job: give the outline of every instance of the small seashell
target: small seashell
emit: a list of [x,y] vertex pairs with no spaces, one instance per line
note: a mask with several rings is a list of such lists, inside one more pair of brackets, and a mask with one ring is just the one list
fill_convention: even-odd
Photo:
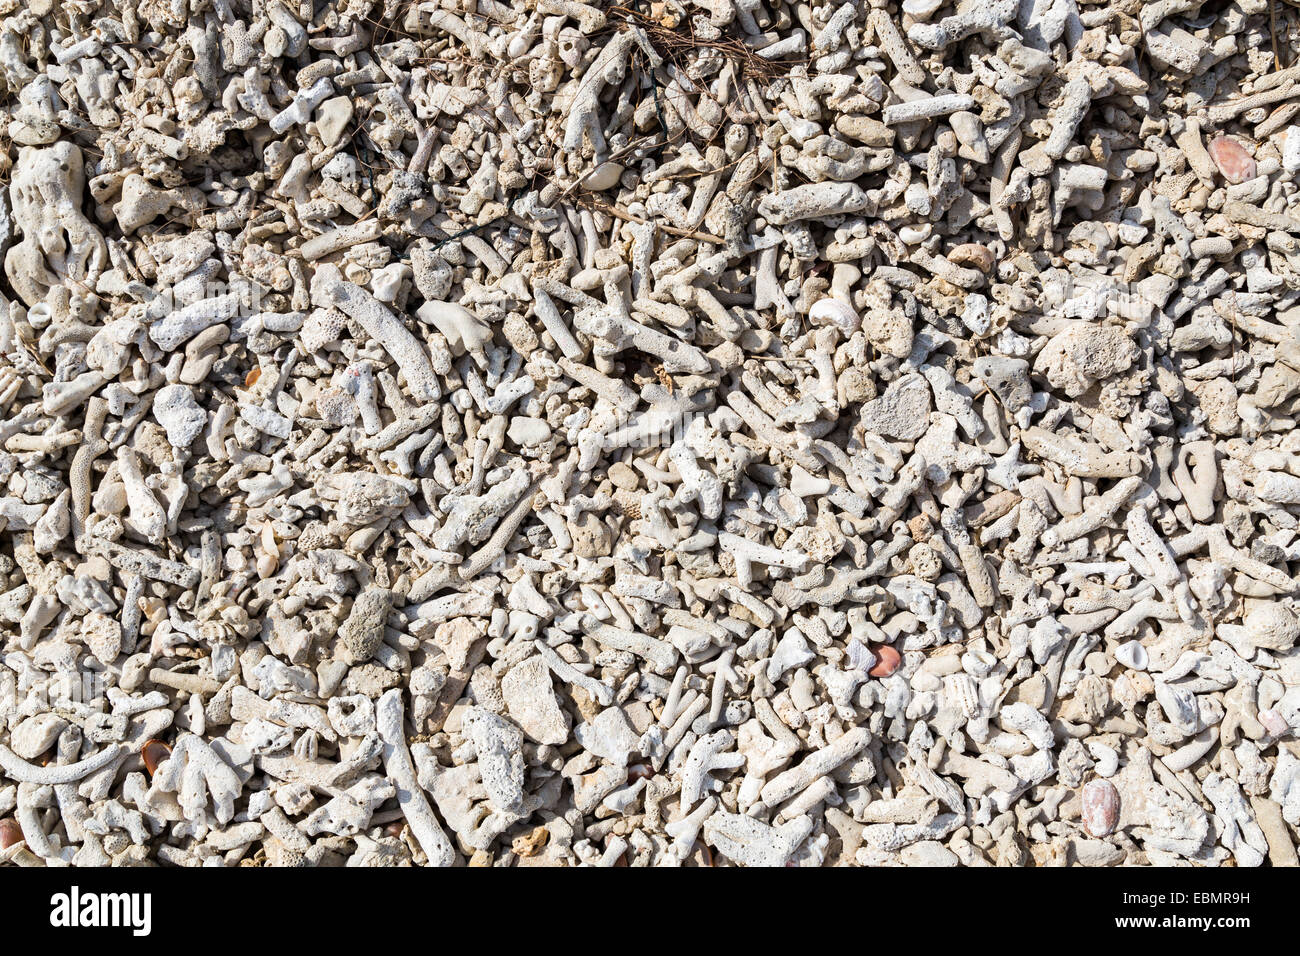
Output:
[[826,297],[813,304],[809,311],[808,316],[811,322],[818,325],[827,324],[832,324],[844,331],[846,335],[854,332],[861,326],[861,318],[851,305],[835,298]]
[[605,162],[598,166],[583,178],[580,185],[585,189],[595,192],[600,192],[611,189],[618,185],[619,180],[624,170],[624,166],[614,162]]
[[1139,641],[1128,641],[1115,649],[1115,658],[1119,663],[1129,668],[1140,671],[1146,669],[1149,659],[1148,654],[1144,646]]
[[1225,136],[1220,136],[1211,141],[1207,149],[1220,172],[1229,183],[1238,184],[1254,178],[1257,174],[1257,164],[1247,151],[1235,140]]
[[0,849],[6,849],[21,842],[24,839],[20,825],[12,818],[0,819]]
[[276,539],[272,522],[268,521],[263,523],[260,534],[262,547],[263,551],[268,554],[277,555],[279,554],[278,544]]
[[160,764],[170,756],[171,748],[161,740],[151,739],[142,746],[140,753],[148,773],[152,777]]
[[1270,708],[1258,711],[1258,721],[1273,737],[1280,737],[1291,733],[1291,728],[1285,717],[1277,709]]
[[274,575],[278,567],[278,557],[268,554],[262,554],[257,559],[255,566],[259,580],[265,580]]
[[260,366],[252,369],[246,374],[244,381],[244,386],[250,388],[259,380],[261,373],[261,369]]
[[876,663],[868,672],[870,676],[883,678],[892,675],[901,664],[901,655],[892,646],[882,645],[871,648],[877,659]]
[[1120,796],[1114,785],[1105,779],[1094,779],[1083,787],[1081,793],[1082,809],[1081,813],[1083,825],[1088,834],[1096,838],[1105,837],[1113,832],[1118,821],[1120,809]]
[[949,250],[947,257],[949,261],[958,266],[974,268],[986,274],[992,271],[994,263],[994,257],[992,251],[982,244],[974,243],[962,243]]

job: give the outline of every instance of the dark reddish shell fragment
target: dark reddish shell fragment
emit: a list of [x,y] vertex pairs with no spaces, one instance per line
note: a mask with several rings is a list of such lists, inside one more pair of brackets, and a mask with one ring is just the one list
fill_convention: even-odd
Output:
[[1117,825],[1120,809],[1120,796],[1115,786],[1105,779],[1094,779],[1083,787],[1081,795],[1082,808],[1081,813],[1084,829],[1091,836],[1100,838],[1111,834]]

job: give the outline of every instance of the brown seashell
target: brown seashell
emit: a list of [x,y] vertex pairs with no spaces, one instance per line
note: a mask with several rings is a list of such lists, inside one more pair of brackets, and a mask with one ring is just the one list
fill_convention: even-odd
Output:
[[260,366],[252,369],[247,373],[244,382],[244,387],[251,387],[259,380],[261,373],[261,369]]
[[1120,798],[1117,789],[1107,780],[1098,778],[1091,781],[1082,788],[1081,795],[1082,810],[1081,815],[1084,828],[1088,834],[1094,837],[1103,837],[1112,833],[1118,821],[1120,809]]
[[901,664],[901,655],[893,647],[886,645],[881,645],[870,648],[877,658],[877,662],[868,672],[870,676],[883,678],[892,675]]
[[947,259],[955,265],[974,268],[986,274],[992,271],[994,263],[993,253],[985,245],[974,243],[963,243],[952,248],[947,254]]
[[634,783],[640,779],[648,779],[654,776],[655,772],[652,766],[646,763],[635,763],[628,766],[628,776],[627,780],[628,784]]
[[24,840],[20,825],[12,818],[0,819],[0,849],[6,849]]
[[142,746],[140,753],[148,773],[152,777],[160,764],[170,756],[171,748],[161,740],[151,739]]
[[1207,149],[1220,172],[1229,183],[1238,184],[1253,178],[1257,175],[1257,164],[1247,151],[1235,140],[1225,136],[1219,136],[1210,143]]

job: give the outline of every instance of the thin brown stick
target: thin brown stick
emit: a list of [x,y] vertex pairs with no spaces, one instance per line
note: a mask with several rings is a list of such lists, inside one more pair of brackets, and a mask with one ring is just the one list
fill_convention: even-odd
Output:
[[1274,0],[1269,0],[1270,33],[1275,65],[1275,69],[1279,71],[1283,70],[1278,50],[1278,45],[1276,29],[1276,12]]
[[[584,205],[596,211],[604,212],[622,220],[638,224],[650,224],[650,221],[625,212],[612,205],[599,201],[587,196],[579,196],[574,199],[580,205]],[[667,233],[719,245],[725,245],[725,240],[707,233],[686,230],[660,223],[653,223]]]

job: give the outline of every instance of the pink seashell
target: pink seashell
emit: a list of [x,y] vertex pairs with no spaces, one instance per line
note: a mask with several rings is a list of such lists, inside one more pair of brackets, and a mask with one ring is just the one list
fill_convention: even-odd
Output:
[[5,849],[18,843],[23,840],[23,836],[20,826],[14,819],[6,817],[0,820],[0,849]]
[[1120,799],[1117,789],[1107,780],[1098,778],[1091,781],[1083,787],[1081,795],[1082,809],[1082,821],[1085,830],[1093,837],[1104,837],[1113,832],[1118,821],[1120,808]]
[[887,645],[883,645],[875,648],[874,652],[878,658],[877,662],[868,672],[871,676],[883,678],[892,675],[901,664],[901,656],[897,650]]
[[1289,733],[1291,728],[1284,716],[1275,709],[1265,709],[1258,712],[1258,720],[1270,734],[1276,737],[1280,737]]
[[1209,143],[1208,152],[1221,173],[1228,182],[1238,184],[1253,178],[1257,175],[1257,164],[1247,151],[1236,141],[1225,136],[1219,136]]

